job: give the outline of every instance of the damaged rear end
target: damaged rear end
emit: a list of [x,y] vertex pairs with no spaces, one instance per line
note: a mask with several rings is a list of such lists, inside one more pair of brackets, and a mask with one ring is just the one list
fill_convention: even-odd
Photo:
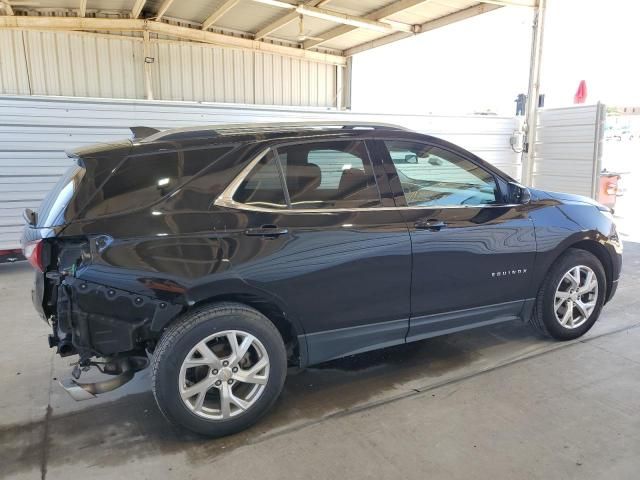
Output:
[[[82,279],[82,271],[99,261],[99,253],[111,243],[111,237],[103,234],[76,234],[83,229],[72,229],[75,233],[67,236],[68,227],[82,217],[83,212],[104,183],[124,159],[131,147],[131,143],[113,144],[71,154],[74,163],[44,200],[37,213],[29,209],[24,214],[26,223],[22,240],[24,255],[36,271],[32,297],[35,308],[52,329],[48,343],[62,357],[78,355],[79,359],[73,368],[71,378],[61,381],[62,386],[77,400],[86,399],[117,388],[130,380],[135,372],[148,366],[146,350],[156,336],[152,332],[153,325],[175,314],[176,307],[165,302]],[[104,381],[85,383],[79,381],[80,376],[93,367],[108,376]]]

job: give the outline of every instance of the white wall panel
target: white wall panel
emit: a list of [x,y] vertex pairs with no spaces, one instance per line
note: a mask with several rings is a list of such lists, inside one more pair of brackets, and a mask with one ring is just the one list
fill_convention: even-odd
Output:
[[[267,53],[186,42],[152,39],[150,45],[152,88],[155,100],[194,101],[276,105],[336,107],[337,67]],[[142,38],[134,36],[93,34],[76,32],[50,32],[6,30],[0,32],[0,94],[23,95],[45,95],[129,99],[143,99],[145,95],[144,74],[144,51]]]
[[24,41],[23,36],[26,32],[11,30],[0,30],[0,93],[16,95],[27,95],[31,93],[29,83],[27,64],[24,46]]
[[141,98],[144,94],[142,68],[135,68],[144,61],[141,41],[133,38],[116,36],[109,38],[105,36],[51,32],[25,31],[24,36],[24,54],[28,68],[30,93],[34,95],[50,95],[103,97],[118,98]]
[[539,110],[534,155],[532,186],[542,189],[583,195],[595,198],[598,186],[601,156],[601,147],[605,110],[603,104],[591,105]]
[[[472,151],[517,179],[520,174],[519,156],[510,149],[509,138],[516,126],[515,118],[491,117],[389,115],[328,111],[322,108],[300,108],[266,107],[187,102],[62,98],[0,95],[0,250],[17,247],[22,224],[21,212],[25,207],[35,208],[57,179],[72,164],[63,151],[91,144],[131,138],[130,126],[148,126],[162,129],[185,126],[243,122],[316,120],[337,121],[368,121],[397,124],[452,141]],[[179,83],[182,89],[195,88],[186,84],[179,71],[174,81]],[[280,89],[279,95],[291,95],[295,90]],[[310,94],[311,90],[300,85],[300,95]],[[209,77],[216,81],[215,74]]]

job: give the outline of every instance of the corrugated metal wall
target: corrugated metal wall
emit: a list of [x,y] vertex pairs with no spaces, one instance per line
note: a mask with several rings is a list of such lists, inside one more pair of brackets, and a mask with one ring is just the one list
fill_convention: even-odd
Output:
[[597,193],[601,161],[601,147],[606,111],[604,104],[576,106],[551,109],[543,109],[539,110],[534,155],[532,186],[546,190],[566,192],[595,198]]
[[[336,107],[337,67],[273,54],[185,42],[152,39],[150,55],[155,61],[151,64],[153,93],[155,99],[168,100],[330,107]],[[143,42],[141,38],[129,36],[111,36],[82,33],[3,30],[0,34],[0,93],[15,95],[49,95],[106,98],[145,99]]]
[[395,115],[338,112],[319,109],[300,109],[277,107],[235,106],[178,102],[109,100],[35,97],[0,96],[0,249],[16,248],[23,222],[21,216],[22,210],[27,207],[35,208],[63,171],[72,164],[63,151],[85,145],[132,137],[128,127],[140,125],[161,128],[236,122],[318,120],[341,121],[371,121],[397,124],[447,139],[466,148],[499,167],[512,176],[518,178],[520,174],[519,156],[512,151],[508,140],[516,125],[516,118],[490,117]]

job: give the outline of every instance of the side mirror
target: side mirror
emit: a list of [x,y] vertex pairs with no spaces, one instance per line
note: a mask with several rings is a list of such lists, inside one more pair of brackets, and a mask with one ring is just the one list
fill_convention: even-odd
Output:
[[509,199],[509,203],[520,204],[528,204],[531,200],[531,194],[528,188],[524,186],[514,182],[510,182],[508,185],[509,193],[508,191]]
[[418,163],[418,158],[416,154],[409,154],[405,155],[405,163],[409,163],[414,164]]

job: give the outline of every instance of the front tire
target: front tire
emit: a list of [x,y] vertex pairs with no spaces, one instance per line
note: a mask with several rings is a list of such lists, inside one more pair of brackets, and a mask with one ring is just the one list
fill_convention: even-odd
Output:
[[573,248],[568,250],[558,259],[548,273],[538,294],[531,322],[536,329],[543,334],[559,340],[571,340],[582,336],[594,325],[600,314],[604,302],[606,291],[606,276],[602,265],[598,258],[589,252]]
[[229,303],[222,303],[195,310],[181,318],[164,333],[154,353],[152,368],[152,384],[153,392],[160,410],[169,421],[199,434],[216,437],[232,434],[247,428],[253,424],[272,407],[281,392],[286,375],[287,360],[285,347],[281,336],[275,326],[259,312],[245,305]]

